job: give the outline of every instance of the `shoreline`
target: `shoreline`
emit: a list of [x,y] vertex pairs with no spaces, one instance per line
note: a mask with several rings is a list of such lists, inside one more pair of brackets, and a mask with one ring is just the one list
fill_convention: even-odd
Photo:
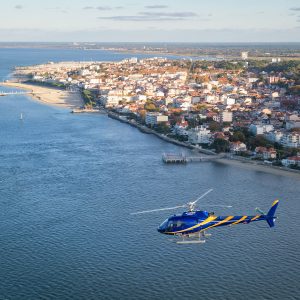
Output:
[[[251,161],[243,159],[239,157],[234,158],[224,157],[216,160],[214,163],[220,163],[225,165],[229,165],[250,170],[267,173],[275,175],[288,176],[295,178],[300,178],[300,171],[284,167],[274,166],[267,165],[262,162],[258,161]],[[202,149],[196,146],[191,145],[181,142],[158,133],[151,129],[135,122],[132,122],[124,117],[112,112],[108,112],[108,117],[112,118],[121,122],[129,125],[138,129],[143,133],[152,134],[166,142],[171,143],[178,146],[183,147],[194,150],[207,155],[217,155],[214,152],[206,149]]]
[[41,86],[32,84],[29,84],[22,82],[9,81],[7,82],[0,83],[1,86],[15,88],[22,89],[29,92],[27,95],[31,97],[34,100],[40,103],[52,106],[64,108],[68,108],[72,110],[74,109],[78,109],[83,106],[84,102],[79,92],[75,92],[77,93],[45,86]]
[[[79,92],[74,93],[64,90],[30,84],[10,81],[11,82],[0,83],[3,86],[21,89],[31,92],[26,94],[35,101],[47,105],[63,108],[67,108],[74,112],[85,112],[79,109],[83,106],[83,100]],[[277,175],[290,176],[300,179],[300,171],[288,168],[276,166],[271,166],[263,164],[263,162],[253,161],[246,160],[238,157],[234,158],[228,158],[224,157],[217,160],[216,163],[220,163],[253,170]],[[178,141],[167,136],[159,133],[151,129],[136,122],[131,121],[113,112],[107,112],[108,117],[112,118],[121,122],[125,123],[138,129],[143,133],[152,134],[168,143],[171,143],[175,145],[193,150],[208,155],[217,155],[213,151]],[[88,113],[94,111],[84,111]]]

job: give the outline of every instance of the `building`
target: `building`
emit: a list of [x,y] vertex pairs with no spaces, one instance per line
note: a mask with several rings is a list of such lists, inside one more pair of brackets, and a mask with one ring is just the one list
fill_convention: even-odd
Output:
[[104,95],[100,97],[100,100],[101,104],[105,106],[106,107],[112,107],[117,106],[122,99],[122,96],[114,95]]
[[265,138],[270,141],[273,142],[277,142],[278,144],[281,140],[283,136],[283,132],[276,130],[274,131],[272,131],[265,134]]
[[237,153],[238,152],[243,152],[247,151],[247,148],[245,144],[239,141],[235,142],[230,143],[230,151],[233,152]]
[[188,141],[193,144],[207,144],[210,142],[211,136],[212,136],[210,131],[206,126],[202,125],[203,126],[196,127],[188,131]]
[[220,116],[220,121],[223,122],[227,122],[231,123],[233,119],[233,115],[232,112],[228,111],[223,111]]
[[271,148],[267,149],[267,150],[263,152],[263,159],[266,160],[272,159],[276,159],[277,155],[277,153],[275,149],[274,148]]
[[235,104],[236,102],[237,101],[233,98],[228,97],[224,99],[224,105],[230,106]]
[[281,163],[285,166],[287,167],[292,166],[299,166],[300,168],[300,156],[292,156],[294,157],[289,157],[286,159],[281,160]]
[[296,148],[300,147],[300,134],[296,132],[291,132],[293,133],[288,133],[284,134],[281,140],[281,144],[285,146],[285,147]]
[[286,121],[286,126],[285,126],[287,130],[290,130],[296,128],[300,128],[300,121]]
[[168,116],[162,114],[157,112],[148,112],[146,115],[145,121],[146,125],[155,126],[153,125],[158,125],[160,123],[164,123],[168,122]]
[[247,60],[248,58],[248,52],[244,52],[246,51],[242,52],[241,53],[241,57],[243,60]]
[[274,126],[269,124],[251,124],[249,128],[249,131],[255,135],[261,135],[270,132],[274,130]]

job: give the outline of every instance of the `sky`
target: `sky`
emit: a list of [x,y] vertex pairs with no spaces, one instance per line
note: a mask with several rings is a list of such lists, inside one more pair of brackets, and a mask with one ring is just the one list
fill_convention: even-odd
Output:
[[3,0],[0,7],[0,41],[5,42],[17,41],[28,42],[144,42],[281,42],[300,42],[300,0],[294,0],[193,0],[109,0],[53,0],[49,1],[35,0]]

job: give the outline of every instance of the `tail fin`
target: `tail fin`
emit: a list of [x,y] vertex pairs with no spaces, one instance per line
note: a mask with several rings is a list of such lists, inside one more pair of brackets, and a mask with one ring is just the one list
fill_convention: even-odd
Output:
[[274,227],[274,222],[276,218],[275,216],[274,218],[275,212],[279,203],[279,200],[275,200],[272,205],[269,211],[266,216],[266,220],[270,227]]

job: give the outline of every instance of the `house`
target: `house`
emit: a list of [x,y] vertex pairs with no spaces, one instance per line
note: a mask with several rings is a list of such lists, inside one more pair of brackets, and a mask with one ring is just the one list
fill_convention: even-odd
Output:
[[300,156],[292,156],[294,157],[289,157],[285,159],[281,160],[281,163],[285,166],[287,167],[292,166],[299,166],[300,168]]
[[247,151],[247,148],[245,144],[239,141],[235,142],[230,143],[230,151],[233,152],[243,152]]
[[273,148],[260,147],[256,147],[255,150],[255,156],[261,158],[265,160],[272,159],[276,159],[277,154],[275,149]]
[[263,159],[266,160],[272,159],[276,159],[277,155],[277,153],[275,149],[274,148],[271,148],[267,149],[267,150],[263,152]]

